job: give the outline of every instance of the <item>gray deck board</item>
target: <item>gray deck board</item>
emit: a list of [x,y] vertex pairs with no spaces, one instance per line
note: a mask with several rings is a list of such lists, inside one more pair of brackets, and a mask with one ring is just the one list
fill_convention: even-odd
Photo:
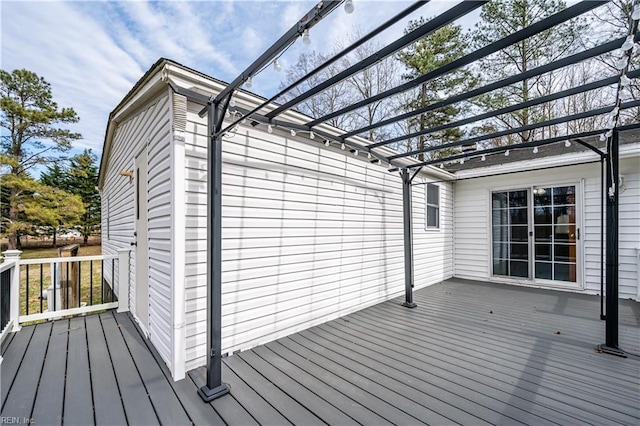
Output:
[[223,376],[223,381],[229,385],[233,392],[233,396],[251,415],[259,424],[264,425],[274,425],[274,426],[291,424],[288,420],[266,401],[259,394],[240,378],[236,375],[234,371],[225,364]]
[[357,424],[353,419],[330,403],[318,396],[307,388],[288,376],[258,355],[255,351],[248,351],[239,355],[241,359],[258,371],[268,380],[305,408],[310,411],[323,422],[330,424],[352,425]]
[[[370,330],[335,326],[326,328],[327,332],[343,340],[355,354],[366,354],[371,357],[367,352],[377,352],[380,359],[391,364],[401,366],[417,379],[427,382],[448,390],[462,398],[471,400],[495,412],[501,419],[528,424],[553,424],[566,419],[558,418],[551,413],[542,414],[531,411],[530,404],[526,401],[515,400],[512,405],[508,406],[508,412],[504,411],[505,406],[502,400],[510,395],[499,385],[495,387],[490,386],[480,381],[476,381],[462,372],[452,368],[448,362],[442,362],[425,353],[418,350],[412,350],[404,351],[400,343],[390,338],[382,339],[369,335]],[[492,419],[494,415],[488,411],[487,416]]]
[[236,356],[225,359],[225,364],[239,377],[246,382],[252,383],[252,388],[261,395],[268,403],[274,407],[290,422],[294,424],[319,425],[324,423],[320,419],[265,377],[261,373],[257,371],[241,357]]
[[142,381],[146,384],[146,388],[159,419],[162,424],[173,425],[180,425],[189,424],[190,420],[176,395],[166,379],[160,368],[147,348],[140,335],[128,316],[119,316],[117,319],[122,335],[141,377]]
[[465,411],[463,406],[456,410],[450,410],[448,405],[435,397],[420,391],[398,380],[391,375],[382,373],[370,364],[370,360],[354,360],[340,353],[333,348],[326,347],[319,343],[309,332],[302,332],[291,339],[318,355],[333,362],[347,371],[345,376],[349,381],[354,378],[367,380],[368,386],[377,388],[386,400],[394,400],[396,405],[407,413],[428,424],[448,424],[453,422],[460,424],[487,424],[480,419]]
[[92,368],[91,373],[95,421],[96,425],[121,425],[126,424],[126,418],[117,382],[114,373],[99,316],[94,315],[86,317],[86,325],[89,354],[89,361]]
[[62,419],[64,396],[61,386],[65,379],[67,360],[67,349],[68,321],[57,321],[53,323],[51,334],[38,389],[31,417],[36,424],[50,424],[61,425]]
[[82,426],[94,423],[92,394],[86,331],[84,317],[72,318],[69,323],[68,354],[64,405],[63,418],[64,425]]
[[147,393],[147,391],[128,350],[126,346],[114,317],[111,313],[100,314],[100,316],[115,374],[119,387],[123,402],[128,423],[135,425],[149,425],[158,423],[158,419]]
[[[259,424],[251,415],[236,399],[232,392],[210,402],[210,404],[228,425],[255,425]],[[195,386],[194,389],[194,397],[199,398],[196,391],[206,383],[205,376],[205,369],[201,367],[195,370],[191,370],[188,374]]]
[[4,415],[4,410],[7,397],[9,392],[13,387],[14,380],[27,348],[35,330],[35,327],[26,327],[19,332],[14,334],[9,346],[5,350],[1,367],[0,376],[1,383],[0,387],[1,397],[1,408],[0,412]]
[[2,411],[2,416],[16,417],[21,419],[30,418],[42,370],[42,360],[44,359],[51,330],[51,324],[43,324],[36,326],[31,340],[27,348],[22,361],[18,370],[10,393],[7,397],[4,408]]
[[192,423],[196,425],[224,425],[226,424],[210,404],[204,404],[199,397],[195,397],[196,391],[192,380],[189,376],[177,381],[173,381],[168,368],[153,345],[147,344],[146,346],[162,371],[167,381],[174,391],[189,417]]
[[620,301],[620,348],[630,351],[627,359],[596,353],[594,347],[604,340],[604,322],[599,320],[599,298],[587,295],[453,279],[415,292],[416,309],[405,309],[399,297],[223,359],[223,380],[231,386],[231,394],[205,404],[196,393],[206,378],[203,366],[189,372],[186,378],[174,383],[165,362],[128,314],[108,313],[26,327],[9,337],[3,345],[2,382],[2,415],[32,417],[35,424],[97,424],[101,425],[142,424],[250,425],[323,424],[429,424],[640,425],[640,303]]
[[[490,348],[479,347],[480,342],[476,343],[473,336],[483,332],[478,329],[474,330],[473,325],[467,325],[467,335],[459,336],[459,341],[453,333],[436,344],[444,349],[455,352],[464,347],[473,352],[473,358],[493,362],[495,366],[509,365],[510,371],[504,373],[521,379],[522,387],[535,393],[537,398],[543,396],[553,400],[561,400],[563,404],[574,407],[579,411],[585,411],[596,416],[603,416],[608,420],[631,421],[629,417],[619,411],[625,407],[615,401],[602,402],[603,396],[597,393],[603,382],[609,382],[617,387],[619,391],[626,386],[629,392],[633,392],[634,386],[625,385],[626,380],[620,380],[621,384],[603,376],[597,371],[593,372],[593,377],[585,377],[584,369],[579,372],[556,366],[554,361],[550,360],[546,363],[540,359],[542,355],[550,350],[548,345],[544,343],[529,348],[529,355],[513,353],[521,348],[522,344],[508,346],[505,342],[502,346],[496,342],[507,337],[492,336],[496,345]],[[433,331],[432,327],[425,327],[423,331],[415,327],[411,329],[405,328],[399,319],[396,324],[387,316],[394,326],[392,331],[397,334],[406,331],[407,336],[417,335],[426,340]],[[573,387],[564,384],[565,379],[569,379]],[[577,391],[581,391],[579,399],[572,395]],[[603,357],[593,352],[592,357]],[[378,322],[374,318],[370,324]],[[524,362],[526,368],[520,369]],[[491,353],[492,349],[498,353]]]
[[263,346],[253,349],[254,352],[282,372],[292,378],[315,394],[322,398],[346,414],[355,421],[361,424],[382,424],[387,423],[384,419],[374,413],[365,407],[348,398],[335,388],[328,385],[298,366],[293,363],[290,356],[283,355],[276,350]]
[[[563,384],[558,381],[549,382],[545,378],[546,370],[525,357],[519,358],[511,353],[508,347],[498,349],[494,348],[495,353],[491,353],[492,346],[479,347],[481,345],[467,344],[461,339],[457,340],[454,336],[449,336],[448,341],[442,340],[434,343],[435,346],[449,353],[450,357],[464,361],[464,365],[472,365],[481,374],[502,378],[507,383],[511,381],[517,381],[518,386],[513,391],[513,395],[535,400],[537,404],[568,413],[577,420],[585,422],[592,418],[600,418],[602,423],[618,417],[628,417],[609,408],[594,401],[594,405],[574,396],[574,392],[562,392],[557,389]],[[400,322],[394,324],[389,317],[384,317],[394,325],[388,332],[399,335],[405,332],[408,339],[412,335],[419,339],[428,339],[426,331],[424,335],[414,329],[405,328]],[[572,378],[580,383],[582,376],[576,375]],[[418,345],[427,348],[432,345],[425,343]],[[587,390],[591,389],[589,383],[583,383]],[[581,394],[581,398],[587,398],[586,394]],[[373,319],[370,325],[377,323]],[[523,370],[518,368],[524,366]]]
[[405,423],[410,425],[415,419],[383,400],[371,394],[365,389],[360,388],[349,382],[342,377],[327,370],[295,351],[295,344],[291,341],[288,346],[287,339],[281,339],[277,341],[266,344],[265,348],[269,349],[309,375],[318,382],[318,386],[327,386],[335,391],[345,402],[357,409],[358,406],[365,407],[373,414],[369,415],[365,410],[361,415],[366,418],[373,416],[371,422],[361,422],[365,424],[400,424]]

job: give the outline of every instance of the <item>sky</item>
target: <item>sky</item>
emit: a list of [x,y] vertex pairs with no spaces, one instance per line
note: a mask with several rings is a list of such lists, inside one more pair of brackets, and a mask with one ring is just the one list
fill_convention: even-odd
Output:
[[[25,68],[38,74],[51,84],[54,99],[60,107],[74,107],[81,120],[70,128],[82,134],[83,139],[74,143],[74,154],[88,147],[100,156],[109,113],[158,58],[165,57],[224,81],[231,81],[315,5],[316,1],[235,1],[211,0],[189,1],[11,1],[1,0],[0,5],[0,68],[7,71]],[[408,1],[354,0],[355,12],[348,14],[340,7],[311,30],[312,45],[305,46],[299,41],[280,58],[283,70],[279,74],[269,68],[253,80],[252,91],[263,96],[274,95],[287,69],[304,50],[329,51],[355,28],[369,31],[409,5]],[[401,35],[408,19],[435,15],[454,5],[457,1],[433,1],[416,13],[380,36],[379,41],[384,45]]]

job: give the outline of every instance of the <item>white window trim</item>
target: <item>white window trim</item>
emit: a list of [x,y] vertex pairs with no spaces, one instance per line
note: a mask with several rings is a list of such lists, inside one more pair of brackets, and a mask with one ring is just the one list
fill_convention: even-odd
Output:
[[[425,213],[424,226],[425,231],[436,232],[441,231],[442,227],[442,190],[441,185],[433,182],[426,182],[425,187],[425,204],[424,208]],[[437,226],[428,226],[428,208],[430,205],[428,202],[428,188],[430,184],[438,188],[438,203],[437,207],[438,209]],[[434,204],[430,206],[435,206]]]

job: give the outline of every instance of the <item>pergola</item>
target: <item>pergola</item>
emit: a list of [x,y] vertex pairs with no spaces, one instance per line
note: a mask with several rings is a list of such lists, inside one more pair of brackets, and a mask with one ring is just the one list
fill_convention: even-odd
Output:
[[[617,75],[509,106],[416,132],[364,145],[352,139],[362,133],[451,105],[619,49],[628,38],[623,37],[466,92],[348,132],[338,136],[319,130],[315,126],[373,103],[406,91],[484,58],[505,48],[570,20],[608,2],[605,1],[582,1],[443,66],[393,88],[301,124],[279,119],[281,114],[328,88],[364,70],[427,35],[482,6],[488,1],[463,1],[379,50],[363,60],[266,113],[261,113],[278,98],[428,3],[420,0],[406,8],[312,71],[251,110],[234,109],[242,115],[225,125],[224,121],[234,92],[277,58],[293,43],[327,15],[344,3],[352,5],[350,0],[320,2],[215,97],[199,99],[207,105],[199,114],[208,116],[209,153],[208,206],[208,341],[207,384],[198,391],[207,402],[229,392],[222,380],[221,328],[222,200],[222,136],[246,118],[256,125],[261,124],[299,131],[312,132],[325,140],[347,145],[352,151],[366,152],[373,161],[389,164],[389,172],[399,172],[403,187],[405,291],[404,307],[415,307],[413,300],[413,273],[411,191],[412,182],[422,167],[495,154],[511,150],[528,149],[564,141],[581,144],[598,154],[603,167],[603,198],[606,202],[606,316],[600,315],[606,322],[605,344],[598,346],[601,352],[624,356],[618,345],[618,193],[617,189],[619,161],[618,149],[620,132],[640,127],[640,123],[622,126],[617,125],[621,110],[640,106],[637,100],[622,102],[618,95],[614,104],[605,107],[488,134],[389,155],[379,148],[408,139],[462,126],[599,88],[616,85],[619,94],[625,78],[638,78],[640,70],[628,70],[632,49],[623,49],[625,64]],[[446,148],[475,146],[477,142],[609,113],[612,117],[612,127],[504,146],[473,149],[435,159],[415,160],[419,155]],[[607,148],[602,150],[583,140],[599,135]],[[639,40],[638,21],[631,19],[630,30],[634,43]],[[192,97],[193,92],[177,89]]]

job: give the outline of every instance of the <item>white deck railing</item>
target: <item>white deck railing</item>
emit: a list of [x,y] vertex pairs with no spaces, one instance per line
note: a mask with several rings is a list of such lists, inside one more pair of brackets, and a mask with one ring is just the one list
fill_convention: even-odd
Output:
[[[122,249],[115,255],[84,256],[32,259],[21,259],[19,250],[4,251],[4,261],[0,265],[0,274],[3,284],[0,305],[3,309],[0,318],[7,321],[0,323],[2,330],[0,341],[10,332],[19,330],[21,324],[27,322],[52,319],[78,315],[109,309],[116,309],[120,312],[127,311],[129,306],[129,249]],[[4,309],[5,305],[9,306],[7,315]]]

